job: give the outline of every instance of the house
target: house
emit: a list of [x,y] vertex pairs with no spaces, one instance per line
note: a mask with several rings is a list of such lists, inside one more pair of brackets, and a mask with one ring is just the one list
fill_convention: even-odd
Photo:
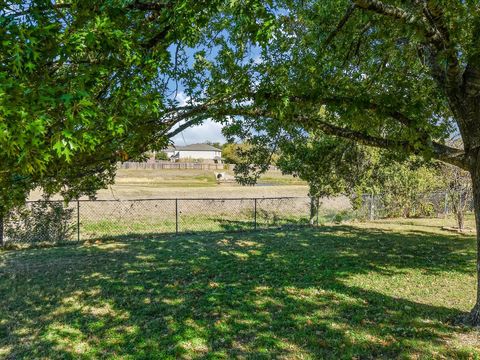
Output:
[[186,146],[176,146],[170,147],[164,150],[168,157],[173,161],[188,159],[195,160],[209,160],[213,162],[221,162],[221,158],[222,154],[221,150],[213,146],[206,144],[194,144]]

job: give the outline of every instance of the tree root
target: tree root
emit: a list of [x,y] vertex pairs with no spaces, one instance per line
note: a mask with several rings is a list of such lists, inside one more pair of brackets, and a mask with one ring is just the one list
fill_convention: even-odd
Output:
[[464,315],[457,318],[454,322],[455,325],[460,325],[480,328],[480,307],[478,303],[467,315]]
[[443,229],[442,230],[453,232],[462,233],[474,233],[475,231],[474,229],[465,227],[466,228],[460,229],[457,227],[449,227],[445,226],[441,228]]

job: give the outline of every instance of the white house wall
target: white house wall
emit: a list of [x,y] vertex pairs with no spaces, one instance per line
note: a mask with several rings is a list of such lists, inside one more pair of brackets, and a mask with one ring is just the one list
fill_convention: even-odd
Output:
[[217,151],[183,151],[181,150],[177,152],[181,153],[180,154],[180,159],[189,159],[187,158],[194,159],[213,159],[216,157],[221,157],[221,152]]
[[176,151],[165,151],[169,158],[179,153],[179,158],[182,159],[208,159],[212,160],[216,158],[217,157],[221,157],[221,151],[186,151],[180,150]]

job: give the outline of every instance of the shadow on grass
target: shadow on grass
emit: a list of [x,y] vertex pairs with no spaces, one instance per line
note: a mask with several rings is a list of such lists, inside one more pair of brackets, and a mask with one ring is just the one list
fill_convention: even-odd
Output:
[[89,239],[108,238],[128,238],[148,235],[149,234],[163,234],[168,235],[177,234],[201,234],[224,233],[228,232],[232,233],[263,229],[277,229],[283,227],[287,227],[308,226],[308,218],[288,216],[276,216],[258,216],[256,224],[252,217],[245,218],[240,220],[211,216],[180,218],[177,230],[175,222],[166,222],[161,220],[156,223],[152,223],[137,221],[120,221],[116,222],[110,221],[102,221],[90,223],[83,227],[81,232],[83,241],[88,241]]
[[[430,299],[420,302],[405,299],[400,288],[397,296],[387,294],[378,283],[408,275],[421,286],[428,288],[431,277],[457,276],[461,279],[471,276],[474,270],[474,239],[439,235],[421,231],[400,233],[369,229],[360,230],[346,225],[316,229],[304,228],[236,234],[204,234],[188,236],[143,235],[142,241],[129,241],[125,239],[82,246],[6,252],[0,255],[0,358],[85,358],[100,357],[169,358],[280,358],[392,358],[404,356],[427,356],[466,357],[470,349],[451,346],[457,335],[470,331],[449,325],[448,319],[461,314],[460,308],[427,305]],[[362,286],[349,280],[358,279]]]

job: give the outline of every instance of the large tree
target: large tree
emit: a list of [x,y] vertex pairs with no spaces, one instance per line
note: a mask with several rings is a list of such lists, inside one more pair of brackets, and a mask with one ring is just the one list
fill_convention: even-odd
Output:
[[[170,137],[182,129],[173,129],[183,118],[182,111],[173,111],[180,103],[178,95],[182,89],[191,100],[201,91],[194,67],[190,66],[189,52],[200,39],[212,16],[219,13],[241,13],[250,6],[243,3],[231,8],[225,1],[171,0],[57,0],[0,0],[0,217],[14,206],[22,203],[32,189],[40,187],[46,195],[60,192],[68,199],[84,194],[94,195],[95,191],[113,181],[117,162],[141,158],[147,150],[160,150],[166,146]],[[248,19],[252,21],[262,17],[260,6]],[[255,23],[252,27],[248,22],[244,26],[255,32]]]
[[140,155],[157,141],[165,140],[160,135],[170,128],[167,122],[159,120],[159,115],[167,109],[165,78],[157,76],[160,68],[166,76],[171,73],[172,63],[167,48],[181,34],[170,30],[180,20],[172,20],[171,14],[175,13],[180,17],[190,17],[187,13],[167,4],[144,4],[139,2],[73,1],[0,1],[0,188],[0,214],[24,200],[29,191],[40,186],[47,193],[61,191],[71,196],[92,193],[112,180],[116,162]]
[[[139,155],[152,143],[161,147],[174,124],[181,120],[188,120],[176,132],[209,117],[229,124],[229,134],[250,137],[249,143],[270,142],[273,150],[277,140],[291,133],[319,131],[399,153],[411,153],[441,160],[469,171],[473,180],[477,225],[480,230],[480,6],[477,1],[415,0],[272,0],[268,1],[120,0],[65,1],[36,0],[28,1],[2,0],[0,4],[0,168],[1,206],[5,209],[25,198],[26,191],[40,185],[49,193],[65,187],[75,195],[111,182],[115,161]],[[191,101],[182,107],[174,100],[178,81]],[[456,132],[461,135],[464,147],[459,149],[445,145],[445,139]],[[478,300],[468,320],[480,325],[480,289],[478,285]],[[87,174],[103,174],[96,178]]]
[[[322,131],[326,134],[350,139],[366,145],[383,148],[399,154],[414,154],[443,161],[470,172],[473,182],[477,226],[480,231],[480,3],[476,1],[413,0],[407,1],[384,0],[309,0],[303,1],[276,1],[271,8],[272,18],[264,28],[263,37],[248,38],[238,31],[238,21],[212,23],[212,29],[221,24],[223,28],[214,41],[218,55],[211,61],[204,61],[206,94],[215,100],[224,97],[224,101],[214,103],[198,99],[203,112],[221,121],[229,120],[229,134],[253,139],[261,137],[275,148],[275,142],[286,134],[297,131]],[[480,324],[480,282],[477,287],[477,303],[467,319],[474,324]],[[465,146],[458,148],[446,145],[446,140],[453,135],[460,135]],[[480,274],[480,254],[477,267]]]

